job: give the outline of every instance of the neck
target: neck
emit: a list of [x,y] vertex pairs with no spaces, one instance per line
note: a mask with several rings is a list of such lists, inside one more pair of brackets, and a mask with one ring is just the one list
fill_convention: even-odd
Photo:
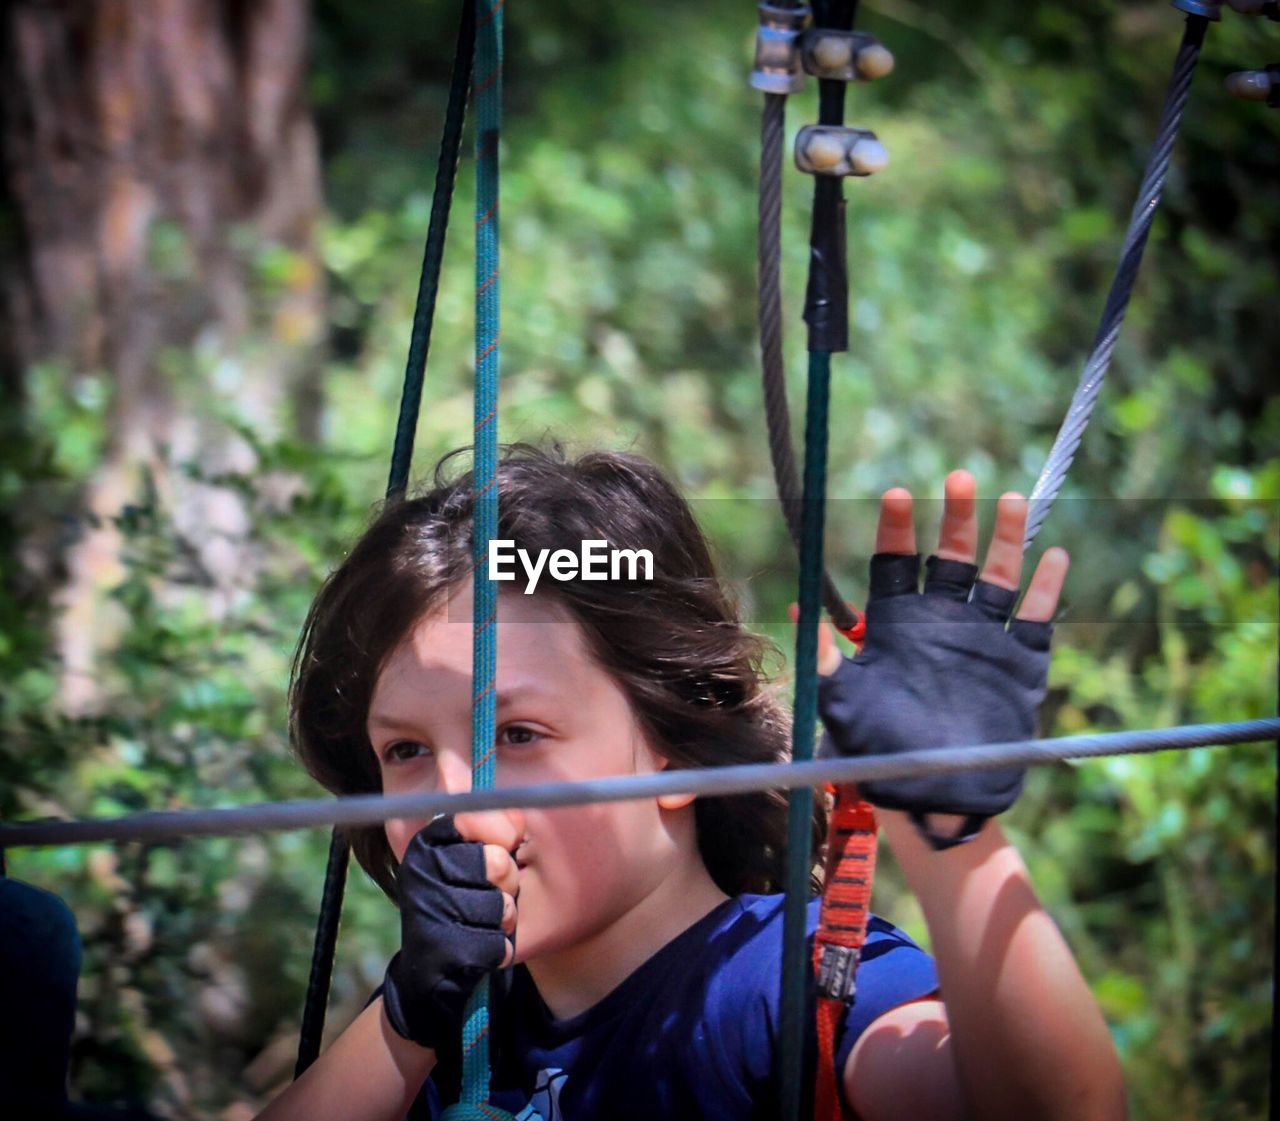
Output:
[[563,951],[542,956],[526,964],[543,1001],[558,1020],[578,1015],[599,1002],[656,952],[729,898],[714,882],[699,858],[660,881],[653,890],[619,919],[590,938]]

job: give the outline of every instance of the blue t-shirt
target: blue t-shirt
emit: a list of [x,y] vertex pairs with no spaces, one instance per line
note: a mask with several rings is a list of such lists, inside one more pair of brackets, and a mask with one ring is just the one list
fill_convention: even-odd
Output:
[[[777,1117],[779,989],[783,920],[783,895],[744,895],[728,900],[664,946],[593,1007],[567,1020],[553,1018],[523,965],[514,969],[511,990],[494,1014],[491,1047],[493,1071],[490,1100],[523,1121],[652,1121],[657,1118],[739,1121]],[[934,962],[903,931],[873,914],[858,969],[856,997],[838,1032],[836,1068],[840,1072],[858,1037],[877,1016],[905,1002],[932,994],[939,987]],[[459,1075],[455,1057],[443,1053],[411,1117],[438,1119],[441,1101],[455,1100]],[[812,1087],[816,1045],[813,985],[806,1017],[806,1086]],[[808,910],[808,933],[816,930],[820,900],[811,900]]]

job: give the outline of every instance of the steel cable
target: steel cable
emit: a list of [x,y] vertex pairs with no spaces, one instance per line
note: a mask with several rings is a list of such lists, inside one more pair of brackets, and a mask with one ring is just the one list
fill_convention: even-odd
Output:
[[513,808],[540,808],[650,798],[673,793],[718,796],[767,789],[788,789],[995,767],[1040,765],[1071,759],[1273,740],[1280,736],[1280,716],[1262,719],[920,750],[909,754],[817,759],[802,763],[757,764],[675,771],[667,769],[655,774],[471,791],[457,794],[360,795],[221,808],[146,812],[116,817],[0,824],[0,845],[14,848],[109,842],[169,842],[192,836],[224,836],[331,825],[372,826],[393,818],[429,818],[437,814]]
[[1029,548],[1048,514],[1077,451],[1109,367],[1142,260],[1143,253],[1160,199],[1208,22],[1203,16],[1188,16],[1161,115],[1157,136],[1148,162],[1092,348],[1066,414],[1030,498],[1023,548]]
[[[791,436],[782,342],[781,259],[781,188],[785,131],[785,94],[765,94],[762,116],[758,209],[758,327],[760,336],[762,381],[769,449],[775,481],[789,535],[798,551],[801,545],[802,497]],[[821,601],[838,629],[847,631],[858,621],[827,571],[822,571]]]

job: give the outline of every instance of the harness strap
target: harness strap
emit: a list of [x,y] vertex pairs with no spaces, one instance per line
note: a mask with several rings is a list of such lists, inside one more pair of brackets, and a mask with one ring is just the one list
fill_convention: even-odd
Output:
[[839,1091],[841,1073],[835,1070],[835,1038],[838,1022],[856,993],[856,972],[866,933],[877,853],[877,824],[872,805],[861,798],[854,785],[827,786],[836,798],[831,818],[820,918],[813,945],[813,964],[817,985],[817,1035],[818,1049],[814,1104],[814,1121],[841,1121],[843,1114]]

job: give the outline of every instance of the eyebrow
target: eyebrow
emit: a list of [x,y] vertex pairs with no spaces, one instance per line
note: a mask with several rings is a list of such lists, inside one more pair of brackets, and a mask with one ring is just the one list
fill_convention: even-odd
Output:
[[[518,685],[498,692],[496,706],[499,711],[513,704],[528,700],[552,700],[555,696],[554,692],[536,684],[531,683]],[[396,731],[421,731],[420,720],[410,714],[380,713],[369,715],[368,726],[373,729]]]

